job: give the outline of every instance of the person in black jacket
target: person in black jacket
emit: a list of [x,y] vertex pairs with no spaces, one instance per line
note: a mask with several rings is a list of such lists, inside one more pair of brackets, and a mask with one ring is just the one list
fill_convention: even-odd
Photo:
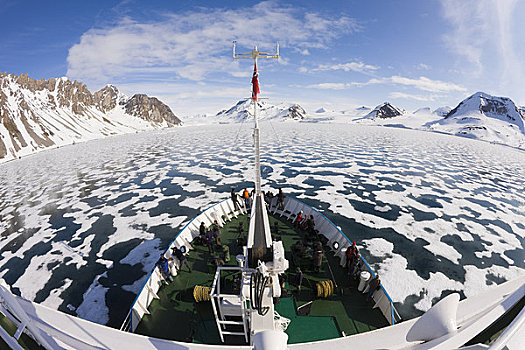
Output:
[[233,187],[231,190],[231,198],[234,205],[234,210],[239,210],[238,196],[235,192],[235,190]]
[[278,202],[278,206],[280,210],[283,210],[284,208],[284,194],[281,188],[279,188],[278,195],[277,194]]
[[[190,274],[192,271],[191,266],[190,266],[188,261],[182,250],[177,247],[173,247],[172,250],[173,254],[179,261],[179,267],[178,272],[181,272],[184,265],[185,265],[188,267]],[[185,251],[185,247],[181,247],[184,248]]]

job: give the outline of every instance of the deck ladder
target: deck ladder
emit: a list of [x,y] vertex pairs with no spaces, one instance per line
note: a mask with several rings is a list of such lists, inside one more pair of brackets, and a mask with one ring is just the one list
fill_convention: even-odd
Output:
[[[240,298],[241,310],[241,314],[242,320],[226,320],[223,314],[221,313],[219,318],[216,317],[217,324],[221,341],[224,342],[224,335],[244,336],[246,342],[248,342],[248,319],[245,305],[246,303],[246,299],[242,297]],[[227,326],[242,326],[243,331],[235,331],[227,330]]]
[[[239,267],[218,267],[215,276],[211,291],[211,303],[220,337],[222,342],[224,342],[224,335],[243,336],[248,344],[249,340],[248,334],[249,332],[249,326],[248,313],[246,307],[247,300],[241,292],[239,295],[229,294],[221,294],[220,289],[220,270],[237,270],[242,271],[243,269]],[[228,330],[228,326],[233,326],[242,327],[242,331],[236,331]],[[227,320],[225,316],[241,317],[241,320]]]

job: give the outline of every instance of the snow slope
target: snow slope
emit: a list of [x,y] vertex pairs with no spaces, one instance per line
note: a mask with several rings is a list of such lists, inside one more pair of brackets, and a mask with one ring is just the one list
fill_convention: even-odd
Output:
[[478,92],[464,100],[454,110],[447,106],[440,107],[433,111],[427,107],[420,108],[413,112],[407,112],[387,102],[372,109],[363,106],[355,109],[343,111],[331,111],[321,108],[312,114],[308,114],[303,121],[319,122],[351,123],[404,128],[444,133],[507,145],[512,147],[525,148],[525,111],[523,107],[518,108],[511,99],[504,97],[496,97],[482,92]]
[[24,75],[0,74],[0,163],[31,154],[50,147],[57,147],[74,143],[113,135],[166,127],[180,124],[180,120],[174,116],[169,108],[156,99],[137,95],[130,98],[122,94],[113,86],[108,86],[93,94],[81,83],[63,78],[44,80],[34,80]]
[[481,92],[477,92],[463,101],[455,108],[448,113],[446,117],[433,123],[428,124],[428,128],[433,131],[438,131],[461,136],[509,145],[515,147],[525,147],[525,125],[524,116],[511,99],[504,97],[497,97]]
[[[239,101],[233,106],[228,109],[223,110],[214,115],[198,115],[184,119],[185,124],[224,124],[244,122],[253,118],[253,103],[251,99],[244,99]],[[305,120],[306,116],[305,110],[300,106],[296,104],[291,104],[281,103],[275,105],[263,100],[259,100],[258,103],[257,115],[259,120],[284,121],[298,121]]]

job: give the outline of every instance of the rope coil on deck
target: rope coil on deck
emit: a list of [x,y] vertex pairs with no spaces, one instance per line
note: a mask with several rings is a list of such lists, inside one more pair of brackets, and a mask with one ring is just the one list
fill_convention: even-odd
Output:
[[335,290],[333,281],[329,280],[325,280],[327,281],[321,281],[317,283],[316,282],[317,292],[317,297],[321,297],[326,298],[333,295]]
[[211,300],[211,287],[201,286],[196,284],[193,291],[193,295],[196,302],[207,301]]

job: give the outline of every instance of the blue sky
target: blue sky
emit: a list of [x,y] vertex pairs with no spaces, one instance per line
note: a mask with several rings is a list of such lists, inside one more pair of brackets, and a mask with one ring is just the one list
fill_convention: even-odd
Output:
[[93,92],[111,82],[126,94],[145,93],[158,97],[169,105],[176,114],[182,116],[197,113],[215,113],[250,95],[251,61],[232,61],[231,42],[237,39],[239,51],[250,51],[255,43],[261,50],[272,51],[276,41],[280,42],[282,59],[278,62],[262,61],[259,66],[262,96],[273,103],[295,102],[312,111],[322,106],[328,109],[342,110],[361,105],[374,106],[386,100],[410,111],[420,107],[454,106],[465,97],[477,91],[510,97],[520,105],[525,105],[525,46],[521,40],[525,35],[525,27],[520,22],[525,12],[525,1],[511,0],[339,1],[93,1],[19,1],[1,0],[0,5],[0,71],[28,74],[37,79],[64,76],[84,82]]

